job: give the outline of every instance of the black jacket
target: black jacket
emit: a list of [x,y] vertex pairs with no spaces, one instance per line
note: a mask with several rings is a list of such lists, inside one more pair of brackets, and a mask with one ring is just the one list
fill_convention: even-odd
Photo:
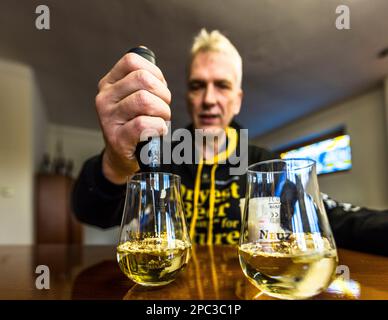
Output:
[[[230,175],[229,170],[232,165],[228,159],[225,164],[191,164],[171,165],[163,169],[181,176],[181,189],[187,222],[189,227],[193,242],[201,244],[209,243],[218,244],[238,244],[241,223],[240,198],[245,197],[246,175]],[[113,184],[105,178],[102,172],[102,153],[86,161],[76,182],[72,196],[73,211],[80,221],[103,228],[107,228],[120,225],[123,209],[125,193],[125,186]],[[342,204],[330,199],[327,195],[323,195],[323,200],[337,246],[357,250],[380,254],[388,255],[388,211],[380,212],[364,208],[360,208],[347,204]],[[277,158],[277,155],[256,146],[249,146],[247,155],[236,153],[241,157],[246,156],[249,165],[258,162]],[[195,180],[199,180],[199,188],[195,189]],[[210,224],[213,232],[209,233]],[[191,224],[194,216],[195,223]]]

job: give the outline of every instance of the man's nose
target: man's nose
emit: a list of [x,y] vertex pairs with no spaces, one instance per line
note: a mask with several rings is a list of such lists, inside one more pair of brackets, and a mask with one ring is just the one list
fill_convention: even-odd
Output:
[[204,98],[203,102],[204,106],[210,107],[216,104],[216,96],[215,92],[214,87],[212,84],[208,84],[206,88],[206,90],[204,94]]

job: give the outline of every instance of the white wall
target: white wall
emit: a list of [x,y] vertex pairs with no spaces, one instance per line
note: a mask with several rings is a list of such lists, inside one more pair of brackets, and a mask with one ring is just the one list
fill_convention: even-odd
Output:
[[[41,140],[45,135],[45,127],[46,117],[38,89],[35,85],[34,73],[29,67],[16,63],[0,60],[0,190],[0,244],[32,244],[34,239],[33,216],[33,201],[34,197],[33,182],[34,168],[37,166],[45,145]],[[39,124],[40,130],[36,132],[35,123]]]
[[55,157],[56,153],[56,149],[58,141],[62,141],[64,155],[65,157],[74,161],[74,176],[77,176],[81,168],[84,161],[88,158],[101,152],[104,146],[102,135],[100,131],[74,127],[58,125],[50,123],[48,127],[47,146],[47,150],[51,158]]
[[321,191],[325,192],[337,200],[378,209],[388,209],[388,154],[384,99],[383,85],[376,89],[301,119],[273,132],[256,138],[252,141],[258,145],[274,149],[307,136],[321,133],[344,124],[351,139],[353,167],[351,171],[320,176],[319,180]]
[[[64,156],[73,160],[74,162],[74,177],[78,176],[80,170],[85,160],[101,152],[104,146],[102,135],[100,130],[90,130],[81,128],[51,124],[50,123],[48,133],[48,145],[47,149],[51,158],[55,156],[57,141],[62,139]],[[105,230],[95,227],[85,225],[84,230],[84,244],[113,244],[117,243],[118,237],[118,227],[112,228]]]
[[[385,129],[387,140],[388,143],[388,76],[385,77],[383,86],[384,94],[384,102],[385,120],[385,125],[386,131]],[[388,176],[386,178],[388,181]]]
[[38,172],[43,159],[43,155],[46,151],[47,141],[48,119],[45,106],[41,94],[41,92],[36,79],[33,74],[32,85],[32,108],[33,106],[32,120],[33,130],[32,134],[34,149],[33,147],[34,155],[33,161],[34,165],[34,172]]

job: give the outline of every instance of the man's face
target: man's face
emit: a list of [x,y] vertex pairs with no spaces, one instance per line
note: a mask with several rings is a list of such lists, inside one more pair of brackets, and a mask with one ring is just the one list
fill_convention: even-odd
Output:
[[209,130],[226,128],[230,123],[234,116],[238,114],[240,110],[242,98],[242,91],[237,82],[237,71],[232,58],[228,55],[224,53],[214,52],[199,52],[194,58],[192,62],[188,82],[188,90],[187,97],[189,110],[195,128]]

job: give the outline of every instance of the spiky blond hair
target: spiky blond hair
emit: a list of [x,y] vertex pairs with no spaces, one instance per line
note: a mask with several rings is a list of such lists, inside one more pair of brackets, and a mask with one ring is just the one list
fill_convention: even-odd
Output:
[[191,50],[191,54],[190,65],[194,58],[198,53],[203,52],[220,52],[224,53],[228,55],[233,59],[236,70],[237,78],[237,83],[241,88],[242,78],[242,59],[235,46],[231,43],[229,39],[220,32],[218,30],[214,30],[209,33],[204,27],[195,37],[192,46]]

